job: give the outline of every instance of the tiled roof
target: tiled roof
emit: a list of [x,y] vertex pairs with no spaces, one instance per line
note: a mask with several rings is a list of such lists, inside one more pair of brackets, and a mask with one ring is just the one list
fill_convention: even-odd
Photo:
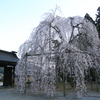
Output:
[[16,54],[16,52],[12,51],[13,52],[3,51],[5,50],[0,50],[0,61],[4,61],[13,62],[18,62],[19,59],[18,58]]

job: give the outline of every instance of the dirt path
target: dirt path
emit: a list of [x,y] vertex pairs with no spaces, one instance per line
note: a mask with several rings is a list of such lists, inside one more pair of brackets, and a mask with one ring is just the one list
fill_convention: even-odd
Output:
[[14,88],[10,87],[6,88],[0,88],[0,100],[100,100],[100,92],[96,93],[92,92],[88,93],[88,95],[85,95],[83,98],[79,99],[78,99],[74,93],[70,93],[66,94],[66,97],[63,97],[63,95],[64,94],[60,93],[55,94],[55,97],[49,98],[48,98],[41,94],[37,95],[32,94],[28,93],[26,94],[22,94],[18,92],[15,91]]

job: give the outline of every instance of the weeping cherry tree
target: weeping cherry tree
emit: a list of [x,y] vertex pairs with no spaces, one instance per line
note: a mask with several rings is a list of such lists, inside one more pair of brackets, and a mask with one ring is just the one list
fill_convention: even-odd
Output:
[[78,97],[81,97],[84,92],[86,92],[86,87],[84,79],[88,69],[91,68],[95,68],[97,72],[97,75],[99,75],[100,67],[100,42],[96,28],[91,22],[86,19],[79,16],[69,17],[67,18],[56,15],[55,11],[52,12],[47,14],[44,20],[40,22],[40,24],[35,28],[34,29],[31,34],[27,41],[22,45],[20,46],[19,51],[20,59],[16,67],[16,79],[15,81],[16,89],[21,92],[26,92],[26,86],[27,70],[29,66],[31,70],[30,73],[32,74],[30,75],[31,79],[31,92],[36,93],[40,91],[44,91],[45,92],[47,96],[53,96],[56,88],[57,77],[56,76],[63,73],[64,78],[67,80],[67,75],[70,74],[74,73],[75,75],[74,79],[76,84],[75,89],[76,93]]

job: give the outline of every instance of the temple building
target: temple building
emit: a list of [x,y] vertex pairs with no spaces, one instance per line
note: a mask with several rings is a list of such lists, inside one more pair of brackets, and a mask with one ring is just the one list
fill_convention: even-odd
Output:
[[18,58],[15,51],[10,52],[2,50],[0,50],[0,68],[3,69],[3,86],[13,86],[14,84],[15,68],[15,67],[19,59]]

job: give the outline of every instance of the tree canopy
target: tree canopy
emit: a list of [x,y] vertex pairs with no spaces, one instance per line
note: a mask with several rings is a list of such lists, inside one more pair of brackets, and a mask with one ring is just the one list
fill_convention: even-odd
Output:
[[[100,66],[100,41],[98,37],[98,33],[96,28],[94,24],[93,24],[85,18],[83,18],[79,16],[69,17],[67,18],[59,16],[55,14],[55,11],[51,12],[53,13],[48,13],[45,19],[42,21],[40,23],[33,31],[30,36],[28,40],[22,45],[21,46],[19,50],[19,54],[21,55],[21,58],[16,67],[16,88],[20,91],[25,92],[26,90],[26,82],[25,82],[27,75],[27,70],[30,65],[31,71],[31,75],[32,79],[31,86],[32,91],[37,92],[41,89],[48,95],[46,96],[52,96],[55,90],[56,74],[56,69],[60,69],[60,73],[61,72],[66,76],[72,73],[72,71],[74,72],[75,76],[76,85],[76,89],[75,89],[78,96],[79,98],[86,90],[86,86],[84,81],[85,73],[88,69],[89,67],[91,68],[95,68],[98,73],[99,73]],[[39,68],[38,70],[35,68]],[[58,59],[55,58],[60,58]]]

